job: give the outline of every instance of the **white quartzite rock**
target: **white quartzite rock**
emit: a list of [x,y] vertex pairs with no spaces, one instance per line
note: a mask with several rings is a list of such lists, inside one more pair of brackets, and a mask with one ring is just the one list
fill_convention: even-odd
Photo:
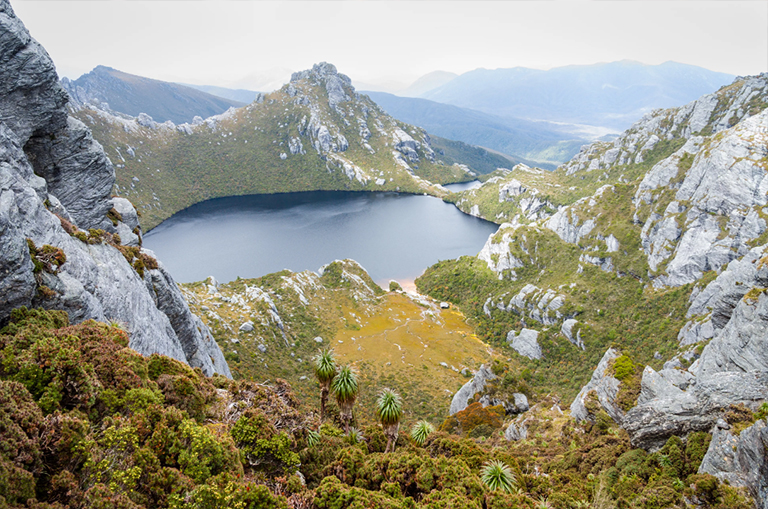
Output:
[[511,347],[521,355],[533,359],[541,359],[543,355],[537,339],[538,337],[538,331],[530,329],[524,328],[516,336],[515,331],[510,331],[507,336],[507,342],[511,343]]
[[483,391],[487,382],[497,378],[486,365],[482,365],[471,380],[466,383],[453,397],[450,405],[449,416],[463,410],[467,407],[470,400],[478,393]]

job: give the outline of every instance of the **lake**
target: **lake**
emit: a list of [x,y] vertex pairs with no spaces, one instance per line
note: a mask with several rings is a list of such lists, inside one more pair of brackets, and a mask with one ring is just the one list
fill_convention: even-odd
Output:
[[219,198],[196,204],[176,214],[145,235],[143,245],[155,253],[178,282],[200,281],[211,275],[223,283],[239,277],[251,278],[286,269],[293,271],[314,270],[336,259],[350,258],[359,262],[377,283],[385,285],[388,280],[409,281],[419,276],[428,266],[442,260],[477,254],[489,236],[497,230],[497,225],[462,213],[452,205],[434,197],[395,193],[345,192],[304,192]]

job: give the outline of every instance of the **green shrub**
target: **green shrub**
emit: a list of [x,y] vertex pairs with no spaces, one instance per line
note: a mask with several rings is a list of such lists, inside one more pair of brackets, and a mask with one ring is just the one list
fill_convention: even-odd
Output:
[[293,472],[300,464],[299,455],[291,450],[291,442],[287,434],[283,432],[278,433],[262,412],[252,407],[235,423],[231,430],[231,435],[237,446],[242,452],[247,465],[254,469],[265,470],[272,473]]

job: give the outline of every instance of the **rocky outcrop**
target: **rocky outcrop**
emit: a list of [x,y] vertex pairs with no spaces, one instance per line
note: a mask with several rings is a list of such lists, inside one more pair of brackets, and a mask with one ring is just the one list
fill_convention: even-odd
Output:
[[[229,371],[208,330],[194,319],[170,276],[161,269],[145,271],[144,277],[151,280],[162,274],[163,285],[158,279],[153,286],[135,270],[117,248],[98,235],[78,238],[70,221],[81,229],[100,228],[109,232],[132,231],[139,225],[133,209],[125,202],[118,202],[128,224],[122,223],[116,214],[106,215],[115,206],[110,194],[115,179],[111,165],[84,125],[67,117],[65,108],[66,94],[60,87],[53,65],[45,52],[28,34],[5,0],[0,0],[0,59],[4,64],[0,73],[0,252],[0,291],[0,322],[7,320],[13,308],[23,305],[66,310],[72,323],[90,319],[120,323],[128,330],[131,347],[143,354],[161,353],[201,368],[207,374],[220,373],[229,375]],[[59,257],[58,265],[35,270],[32,257],[46,246]],[[126,234],[126,241],[139,241],[132,238]]]
[[186,359],[190,365],[201,367],[204,372],[211,373],[216,372],[231,378],[230,370],[221,350],[214,339],[209,328],[203,324],[200,318],[191,312],[179,288],[169,273],[160,263],[157,269],[146,271],[145,284],[148,292],[153,298],[158,309],[167,316],[176,335],[179,339]]
[[722,421],[715,426],[712,435],[712,440],[699,468],[699,473],[707,473],[715,476],[733,486],[747,488],[752,496],[759,502],[759,509],[768,509],[768,427],[765,420],[759,420],[755,424],[735,435],[729,430],[730,426]]
[[114,227],[106,215],[113,206],[111,193],[115,180],[114,170],[104,153],[100,144],[92,138],[90,131],[82,122],[70,117],[65,128],[52,137],[46,136],[35,136],[26,143],[25,150],[36,174],[45,179],[49,193],[55,196],[66,209],[75,224],[82,229],[97,228],[114,231]]
[[[512,224],[504,223],[499,227],[498,231],[490,236],[477,256],[480,260],[485,261],[489,268],[498,274],[499,279],[503,279],[505,275],[512,280],[518,279],[514,269],[523,267],[523,262],[512,254],[510,249],[510,245],[513,241],[512,234],[515,228]],[[502,238],[497,239],[500,233]]]
[[530,329],[524,328],[518,334],[514,330],[509,332],[507,335],[507,341],[510,345],[512,349],[522,356],[537,360],[542,358],[543,354],[540,346],[538,342],[538,331]]
[[561,332],[566,338],[570,342],[581,349],[585,351],[585,346],[580,333],[580,328],[576,326],[580,323],[576,320],[571,318],[563,321],[561,328]]
[[700,357],[687,370],[665,369],[657,373],[647,366],[644,372],[638,405],[627,413],[622,426],[629,432],[633,445],[650,449],[660,447],[670,435],[684,435],[692,431],[708,430],[733,405],[742,404],[755,411],[768,397],[768,297],[761,290],[752,294],[748,293],[736,305],[728,322],[703,350]]
[[448,415],[452,415],[465,409],[476,394],[481,393],[485,388],[488,381],[495,380],[496,376],[486,365],[482,365],[471,380],[466,383],[453,397],[451,403]]
[[595,416],[590,404],[590,399],[596,399],[595,403],[602,407],[615,422],[621,423],[624,417],[624,413],[617,403],[617,399],[620,381],[608,372],[609,365],[620,356],[619,351],[609,347],[594,371],[590,380],[580,391],[570,406],[571,415],[576,421],[594,420]]
[[559,294],[551,289],[543,289],[531,284],[527,284],[505,304],[508,295],[504,294],[494,298],[488,298],[484,304],[483,310],[486,315],[490,317],[493,308],[508,312],[514,312],[525,318],[529,318],[544,325],[554,325],[563,320],[565,316],[560,311],[565,303],[565,296]]
[[669,185],[669,179],[658,177],[667,170],[658,168],[673,164],[672,172],[682,164],[682,154],[688,154],[690,167],[679,182],[671,188],[677,188],[673,201],[662,211],[653,212],[644,225],[642,241],[653,272],[662,262],[666,263],[665,273],[654,281],[654,286],[678,286],[695,281],[707,270],[718,270],[732,260],[745,255],[750,247],[748,243],[766,231],[766,222],[761,216],[761,209],[767,205],[768,178],[765,174],[764,161],[768,153],[768,111],[764,111],[738,123],[735,127],[722,131],[718,137],[709,139],[693,138],[673,156],[658,163],[648,175],[638,190],[637,204],[652,203],[654,192],[658,192],[656,185]]

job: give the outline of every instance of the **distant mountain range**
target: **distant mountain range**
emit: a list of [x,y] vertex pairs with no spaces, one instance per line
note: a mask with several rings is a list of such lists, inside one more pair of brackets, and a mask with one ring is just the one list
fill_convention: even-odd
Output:
[[587,137],[576,136],[566,131],[564,127],[548,122],[537,122],[515,118],[497,116],[474,110],[418,98],[407,98],[381,92],[364,92],[391,115],[401,121],[421,127],[435,135],[484,147],[515,157],[547,163],[560,163],[568,160],[579,151],[580,147],[588,142]]
[[560,67],[544,71],[520,67],[508,69],[479,69],[465,73],[438,87],[420,94],[422,98],[502,116],[609,127],[615,129],[625,129],[650,110],[682,105],[732,82],[735,76],[708,70],[700,67],[672,62],[649,66],[632,60],[591,65]]
[[160,122],[170,120],[176,123],[191,122],[195,116],[208,117],[222,113],[231,107],[242,107],[246,102],[222,98],[190,87],[129,74],[106,66],[97,66],[94,70],[73,81],[66,78],[60,80],[75,104],[107,104],[111,110],[134,116],[144,112]]

